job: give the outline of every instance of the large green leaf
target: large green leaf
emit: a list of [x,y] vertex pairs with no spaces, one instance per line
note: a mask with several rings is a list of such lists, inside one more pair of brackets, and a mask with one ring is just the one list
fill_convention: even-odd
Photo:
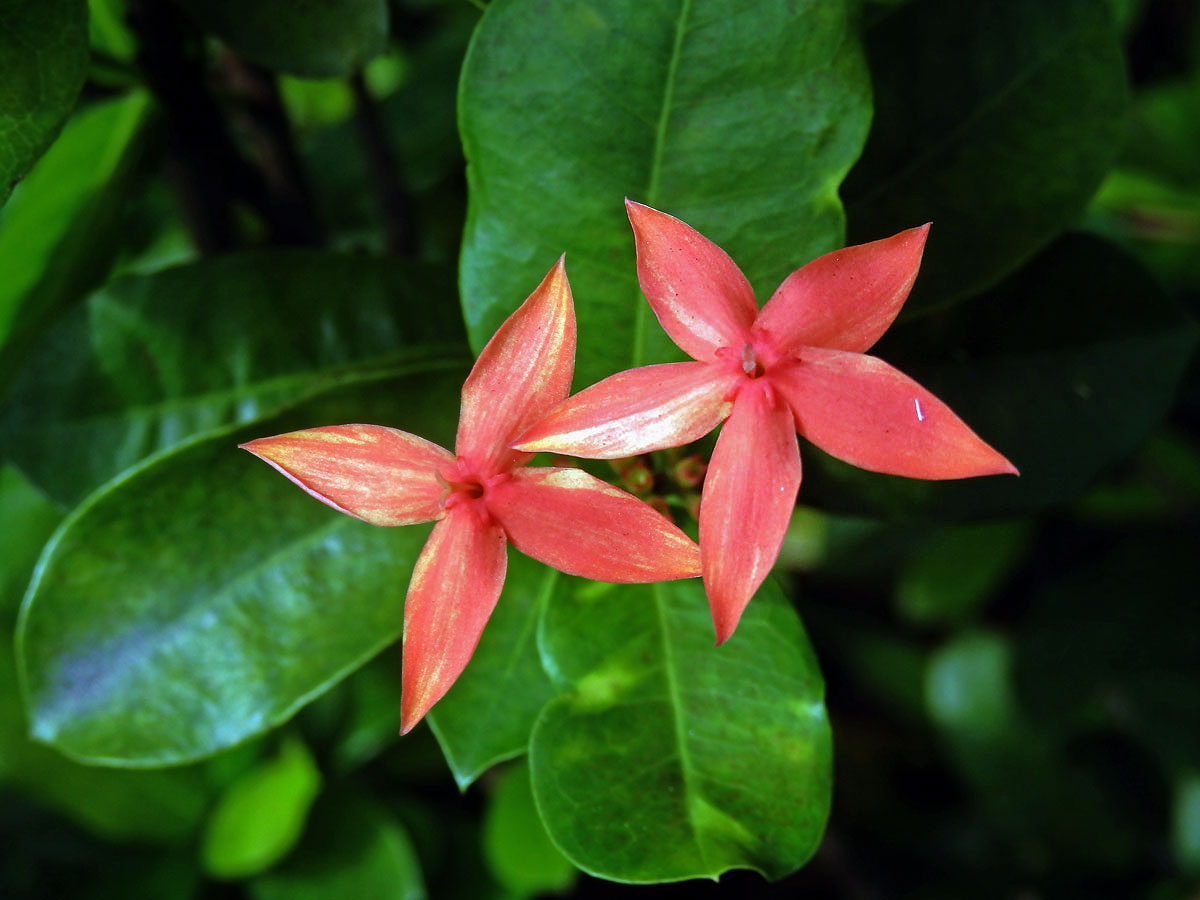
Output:
[[[954,309],[945,320],[922,319],[897,328],[872,352],[898,366],[941,397],[985,439],[1016,464],[1021,477],[998,476],[947,482],[928,482],[867,473],[833,460],[806,445],[802,452],[811,462],[801,494],[816,505],[863,508],[906,517],[933,513],[958,517],[1030,511],[1075,498],[1104,467],[1126,456],[1164,416],[1196,346],[1198,329],[1137,262],[1109,243],[1084,235],[1067,235],[994,290]],[[929,359],[931,340],[941,359]]]
[[391,260],[300,250],[273,250],[222,257],[149,275],[125,278],[102,290],[49,334],[23,372],[0,419],[0,442],[4,452],[56,499],[68,504],[139,460],[206,430],[264,417],[312,392],[404,361],[445,354],[460,338],[461,324],[450,279],[443,270]]
[[8,637],[21,593],[29,579],[41,547],[62,515],[51,504],[9,467],[0,468],[0,522],[4,522],[5,538],[0,544],[0,680],[0,784],[25,794],[105,839],[167,844],[184,842],[196,829],[208,797],[201,772],[195,769],[178,769],[168,772],[124,772],[80,766],[52,750],[28,741],[26,717],[20,699],[15,661]]
[[910,309],[959,297],[992,284],[1062,230],[1079,214],[1119,150],[1129,100],[1120,45],[1109,9],[1103,0],[973,0],[918,0],[883,18],[866,36],[876,96],[876,119],[863,157],[846,182],[845,192],[851,242],[873,240],[931,220],[934,226]]
[[565,250],[581,328],[576,383],[583,386],[619,369],[674,358],[678,351],[658,326],[636,285],[632,236],[621,201],[625,196],[677,215],[725,247],[765,296],[792,270],[841,242],[844,222],[836,188],[861,149],[870,113],[868,80],[857,41],[839,0],[744,2],[737,0],[596,0],[586,3],[546,3],[533,0],[495,0],[482,19],[464,64],[459,113],[471,195],[461,265],[464,308],[473,344],[480,347]]
[[87,108],[69,122],[62,134],[14,194],[10,202],[0,213],[0,391],[45,321],[62,306],[82,297],[106,274],[123,231],[117,224],[136,177],[150,105],[147,95],[137,92],[120,99],[112,100]]
[[119,765],[167,765],[205,756],[271,728],[368,659],[400,634],[405,585],[428,528],[379,529],[332,511],[234,446],[242,440],[299,428],[350,420],[398,425],[445,444],[452,437],[462,371],[437,373],[433,363],[423,363],[409,376],[381,381],[373,390],[333,391],[283,417],[215,435],[152,459],[95,494],[69,517],[46,550],[23,608],[18,643],[33,736],[76,758]]
[[23,175],[54,138],[74,104],[86,76],[89,56],[86,5],[78,0],[0,0],[0,206],[7,199],[14,183]]
[[554,692],[541,663],[536,644],[537,623],[543,609],[561,589],[562,580],[557,572],[511,549],[503,593],[467,668],[428,717],[458,784],[463,790],[493,764],[526,751],[534,721]]
[[714,649],[711,617],[700,581],[679,581],[643,586],[586,585],[547,607],[539,636],[544,662],[566,693],[549,703],[534,729],[529,760],[537,805],[553,841],[575,865],[592,874],[623,881],[644,882],[715,876],[734,867],[753,868],[775,879],[801,866],[816,849],[829,812],[831,749],[819,667],[799,620],[777,587],[768,583],[751,602],[732,640]]
[[320,77],[350,74],[383,50],[388,31],[388,0],[175,0],[200,24],[226,41],[242,54],[266,67],[309,77]]

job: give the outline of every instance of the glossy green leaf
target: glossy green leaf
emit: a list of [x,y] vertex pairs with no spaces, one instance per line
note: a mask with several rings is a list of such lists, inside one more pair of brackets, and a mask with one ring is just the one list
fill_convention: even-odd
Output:
[[[895,328],[873,352],[898,367],[946,401],[976,432],[1019,467],[1021,477],[998,476],[947,482],[929,482],[866,473],[830,459],[806,444],[801,453],[809,462],[801,497],[817,505],[866,508],[895,515],[986,516],[1033,510],[1077,498],[1104,467],[1128,455],[1166,414],[1197,343],[1198,328],[1136,262],[1109,243],[1082,235],[1067,235],[995,290],[958,307],[945,320],[920,320]],[[941,359],[930,359],[931,342]]]
[[29,169],[37,158],[54,139],[75,102],[86,76],[88,61],[87,8],[78,0],[0,0],[0,206],[7,199],[13,186]]
[[425,894],[419,863],[408,836],[402,825],[380,805],[341,787],[336,792],[317,801],[303,839],[292,855],[273,871],[251,882],[249,890],[254,900],[351,900],[355,898],[374,900],[424,900]]
[[678,216],[729,251],[764,299],[790,271],[841,243],[844,222],[836,188],[861,149],[870,113],[868,81],[859,47],[841,1],[784,2],[596,0],[588,3],[543,3],[536,0],[498,0],[487,7],[464,64],[459,113],[471,192],[461,265],[464,310],[473,344],[479,348],[564,250],[581,328],[575,384],[586,385],[617,370],[674,358],[679,352],[658,326],[636,284],[632,235],[621,200],[626,196]]
[[525,761],[518,761],[503,770],[493,786],[489,805],[483,821],[484,855],[495,878],[517,897],[532,897],[547,893],[562,894],[570,888],[577,874],[576,870],[551,842],[543,825],[533,798],[529,768]]
[[283,417],[218,434],[148,461],[93,496],[70,516],[47,549],[23,609],[18,641],[33,736],[77,758],[123,765],[168,765],[206,756],[273,727],[394,640],[400,633],[405,585],[428,528],[379,529],[328,509],[235,445],[252,438],[317,425],[359,421],[396,425],[444,443],[451,442],[463,370],[423,363],[408,376],[381,381],[370,390],[333,391]]
[[133,184],[143,143],[141,139],[150,110],[149,98],[139,91],[124,97],[91,106],[77,115],[0,212],[0,386],[6,384],[19,360],[46,320],[61,307],[80,298],[105,275],[122,232],[117,221]]
[[537,804],[552,840],[575,865],[589,873],[621,881],[646,882],[717,876],[730,868],[752,868],[773,879],[794,871],[815,852],[830,809],[831,749],[820,672],[800,622],[778,588],[769,582],[750,603],[732,640],[714,649],[711,615],[699,580],[640,586],[586,584],[547,607],[538,638],[545,666],[565,692],[549,703],[535,727],[530,748],[530,765]]
[[460,788],[464,789],[495,763],[526,752],[534,721],[555,691],[543,669],[536,645],[537,624],[543,609],[563,590],[563,581],[558,572],[511,549],[504,589],[469,665],[449,692],[429,714],[429,720]]
[[284,741],[278,754],[261,762],[232,784],[214,807],[206,825],[201,850],[205,870],[210,876],[221,879],[241,878],[257,874],[269,868],[291,849],[302,833],[309,809],[321,788],[321,776],[309,751],[300,741],[293,738]]
[[123,278],[99,292],[49,334],[23,372],[0,419],[0,443],[6,454],[56,499],[67,504],[147,456],[207,430],[269,416],[312,392],[408,361],[444,354],[460,340],[461,326],[452,284],[441,269],[383,259],[301,250],[273,250],[226,256],[149,275]]
[[34,799],[95,834],[108,840],[166,844],[183,842],[195,831],[207,801],[207,792],[199,771],[185,769],[144,773],[122,772],[82,766],[28,740],[26,717],[19,694],[16,666],[8,636],[20,597],[33,570],[40,548],[62,515],[9,466],[0,468],[0,522],[4,523],[5,538],[0,544],[0,630],[6,639],[0,640],[0,783]]
[[875,91],[876,115],[867,147],[844,188],[851,243],[877,239],[931,220],[933,227],[909,310],[943,302],[985,288],[1019,265],[1076,218],[1116,157],[1124,134],[1128,92],[1120,46],[1110,11],[1102,0],[976,0],[970,3],[918,0],[883,18],[866,35]]
[[203,27],[212,32],[248,58],[269,68],[309,77],[323,77],[351,74],[383,50],[388,31],[388,5],[386,0],[175,0]]

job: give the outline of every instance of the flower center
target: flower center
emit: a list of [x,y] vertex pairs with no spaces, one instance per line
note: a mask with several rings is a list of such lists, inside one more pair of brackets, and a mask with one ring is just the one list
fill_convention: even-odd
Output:
[[454,464],[436,472],[436,478],[443,488],[438,503],[444,509],[449,510],[460,504],[482,500],[485,494],[487,483],[496,479],[482,479],[469,464],[460,459]]
[[747,342],[742,346],[740,358],[742,371],[750,378],[757,378],[764,374],[765,370],[763,364],[758,359],[754,346],[751,343]]

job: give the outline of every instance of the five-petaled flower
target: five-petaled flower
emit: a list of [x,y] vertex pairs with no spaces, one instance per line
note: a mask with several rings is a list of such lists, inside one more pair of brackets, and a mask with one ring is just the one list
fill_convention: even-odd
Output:
[[775,563],[802,478],[796,432],[831,455],[864,469],[922,479],[947,479],[1016,472],[1014,465],[982,441],[938,398],[883,361],[864,354],[890,326],[907,297],[920,265],[928,224],[889,238],[828,253],[790,275],[760,311],[745,275],[721,249],[680,220],[641,204],[625,201],[635,237],[639,282],[658,320],[672,339],[695,361],[648,366],[619,373],[571,397],[513,444],[523,450],[560,452],[583,457],[618,458],[692,442],[724,422],[704,483],[699,519],[703,574],[719,644],[731,636],[746,605]]
[[338,510],[376,525],[395,526],[437,520],[410,577],[404,615],[401,733],[409,731],[448,690],[466,666],[500,594],[506,573],[506,544],[564,572],[602,581],[649,582],[699,575],[699,548],[668,520],[638,499],[575,468],[525,468],[533,454],[510,449],[510,443],[568,395],[574,366],[576,327],[570,289],[561,258],[537,289],[501,327],[485,347],[463,387],[455,455],[437,445],[403,431],[375,425],[351,425],[317,428],[256,440],[243,445],[318,499]]

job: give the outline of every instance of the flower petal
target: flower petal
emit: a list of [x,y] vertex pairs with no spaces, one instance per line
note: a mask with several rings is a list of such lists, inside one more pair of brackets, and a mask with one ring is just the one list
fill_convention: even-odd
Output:
[[762,378],[739,391],[732,413],[719,436],[704,483],[699,519],[704,581],[712,612],[718,645],[732,636],[742,612],[775,563],[794,508],[801,477],[800,458],[791,411]]
[[338,510],[375,525],[398,526],[433,520],[442,514],[438,501],[443,487],[437,477],[438,468],[454,462],[454,456],[436,444],[400,430],[376,425],[353,424],[315,428],[255,440],[239,446],[264,460],[317,499]]
[[772,370],[768,377],[792,407],[798,432],[830,455],[864,469],[914,478],[937,480],[1006,473],[1017,474],[1016,468],[975,434],[943,402],[906,375],[874,356],[808,347],[800,352],[798,362]]
[[601,581],[628,583],[644,583],[699,575],[699,548],[669,520],[638,499],[576,468],[535,468],[517,470],[508,481],[489,489],[486,499],[489,510],[504,529],[511,543],[529,556],[566,573]]
[[573,372],[576,337],[575,315],[563,258],[559,259],[540,285],[502,325],[482,351],[462,390],[462,407],[456,442],[457,455],[470,461],[482,475],[496,474],[528,461],[530,455],[510,449],[508,444],[568,395]]
[[514,445],[525,451],[552,451],[590,458],[615,459],[689,443],[712,431],[729,413],[732,405],[726,398],[740,376],[711,363],[687,362],[649,366],[618,373],[569,398],[522,435]]
[[742,272],[723,250],[678,219],[649,207],[626,200],[627,212],[634,231],[640,285],[660,323],[675,343],[696,360],[711,361],[717,349],[723,346],[739,348],[749,340],[749,331],[758,311],[753,291]]
[[764,307],[754,327],[755,335],[767,335],[768,342],[781,354],[790,354],[803,345],[861,352],[872,346],[893,322],[909,293],[918,271],[929,226],[925,224],[882,240],[841,249],[822,256],[793,273],[782,283]]
[[402,673],[402,734],[410,731],[431,708],[448,691],[468,663],[503,587],[507,561],[505,536],[499,526],[486,522],[474,505],[456,506],[435,526],[414,567],[405,604]]

